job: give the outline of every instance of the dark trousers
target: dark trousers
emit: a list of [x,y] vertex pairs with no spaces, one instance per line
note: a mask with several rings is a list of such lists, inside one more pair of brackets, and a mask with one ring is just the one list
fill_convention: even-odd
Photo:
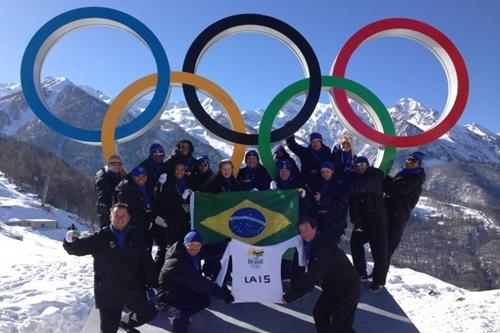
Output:
[[388,264],[390,264],[390,260],[396,249],[399,245],[408,219],[389,219],[388,236],[388,256],[389,260]]
[[152,227],[149,232],[150,237],[157,246],[157,251],[154,260],[155,266],[158,276],[160,272],[163,265],[166,253],[167,247],[167,233],[166,228],[160,226],[155,223],[153,223]]
[[347,301],[345,300],[323,292],[320,296],[313,310],[313,315],[317,333],[354,333],[356,332],[352,327],[354,321],[357,305],[357,301],[350,303],[343,303]]
[[[154,305],[148,303],[145,294],[144,296],[144,300],[133,302],[127,302],[126,306],[132,311],[126,316],[124,321],[131,327],[137,327],[153,319],[156,315],[157,311]],[[125,304],[121,306],[111,307],[101,307],[98,309],[100,314],[100,327],[101,333],[116,333],[118,330],[122,316],[122,311]]]
[[385,285],[388,265],[388,249],[387,245],[388,239],[386,228],[382,228],[382,230],[378,230],[375,232],[367,231],[369,230],[359,231],[353,230],[351,235],[350,244],[351,252],[354,266],[358,274],[361,276],[367,275],[366,268],[366,262],[364,248],[365,243],[369,242],[374,263],[373,276],[373,284],[380,285]]
[[168,317],[169,321],[171,325],[171,333],[187,333],[189,325],[189,317],[201,311],[210,305],[210,296],[201,296],[199,297],[192,297],[184,301],[185,304],[170,304],[161,310],[166,313]]

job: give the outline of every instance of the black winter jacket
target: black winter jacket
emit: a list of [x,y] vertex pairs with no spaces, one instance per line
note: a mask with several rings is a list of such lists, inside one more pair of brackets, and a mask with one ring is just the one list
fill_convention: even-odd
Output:
[[116,238],[108,226],[88,237],[80,239],[72,243],[64,241],[63,247],[69,254],[80,256],[91,254],[94,258],[94,291],[96,304],[98,308],[121,306],[128,301],[132,303],[134,299],[141,300],[145,297],[145,287],[154,288],[158,286],[150,250],[142,233],[138,230],[132,227],[126,236],[124,248],[118,247]]
[[286,139],[287,146],[295,155],[299,157],[301,164],[301,176],[313,192],[318,191],[321,181],[320,167],[323,162],[330,161],[331,157],[331,152],[329,147],[325,145],[322,146],[317,154],[317,158],[316,159],[311,146],[303,147],[296,142],[294,136],[292,136]]
[[247,166],[239,170],[237,178],[241,185],[243,190],[248,191],[256,188],[260,191],[268,190],[270,185],[271,179],[266,169],[260,164],[255,167],[252,175],[250,168]]
[[320,226],[322,227],[323,231],[339,239],[344,232],[347,225],[348,203],[349,193],[347,187],[341,179],[334,177],[330,182],[331,184],[325,193],[321,195],[319,202],[314,201],[315,205],[316,215]]
[[148,194],[150,205],[149,211],[145,206],[145,202],[143,194],[136,187],[133,179],[129,176],[119,183],[116,188],[116,195],[113,201],[114,203],[119,202],[127,204],[130,216],[130,224],[144,231],[149,230],[150,223],[154,221],[156,209],[155,205],[154,196],[150,189],[146,186],[148,190]]
[[324,293],[330,294],[334,297],[342,304],[353,304],[359,301],[361,293],[361,283],[359,277],[351,263],[343,251],[339,249],[333,239],[324,235],[320,234],[318,238],[312,241],[311,255],[306,272],[305,268],[297,265],[297,253],[295,254],[292,274],[291,289],[284,295],[284,299],[289,303],[303,296],[317,285],[321,284]]
[[406,223],[410,216],[411,211],[417,204],[422,192],[422,186],[426,177],[425,171],[421,168],[422,172],[413,174],[409,173],[399,173],[393,178],[387,176],[384,183],[384,191],[386,195],[385,204],[386,202],[387,211],[391,223]]
[[233,176],[231,176],[231,189],[228,189],[222,175],[220,173],[216,173],[205,185],[202,189],[201,192],[218,193],[226,192],[241,191],[242,187],[238,180]]
[[[181,308],[193,299],[202,296],[212,295],[221,298],[223,293],[221,288],[213,282],[202,276],[201,272],[195,267],[190,256],[182,242],[180,241],[172,245],[168,250],[166,255],[164,264],[159,275],[159,285],[157,299],[157,304],[161,307],[168,305],[173,305]],[[202,252],[199,257],[203,257]]]
[[383,183],[384,175],[382,171],[373,167],[369,167],[367,171],[362,175],[354,173],[350,176],[349,210],[351,221],[356,228],[360,228],[373,232],[381,232],[386,230],[388,224],[385,203],[383,197]]
[[96,210],[97,214],[104,217],[108,217],[107,220],[109,225],[109,219],[110,209],[112,205],[113,201],[113,196],[115,193],[115,188],[121,180],[122,177],[114,177],[103,168],[101,168],[96,174],[94,179],[96,200]]

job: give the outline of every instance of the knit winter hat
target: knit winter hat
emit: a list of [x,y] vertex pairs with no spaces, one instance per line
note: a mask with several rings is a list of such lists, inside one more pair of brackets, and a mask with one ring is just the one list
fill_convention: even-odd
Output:
[[335,171],[335,164],[333,162],[329,161],[326,161],[322,163],[320,169],[324,168],[328,168],[329,169],[333,172]]
[[424,158],[427,155],[423,153],[418,151],[415,151],[408,155],[408,158],[412,157],[420,163],[422,163]]
[[291,171],[292,169],[292,165],[290,161],[286,160],[280,160],[279,162],[278,160],[277,166],[278,170],[286,169]]
[[137,166],[132,170],[131,175],[135,177],[142,175],[147,175],[146,169],[144,167],[140,166]]
[[277,145],[279,146],[274,147],[272,151],[272,153],[273,155],[280,151],[284,152],[282,153],[286,153],[286,152],[285,148],[281,145]]
[[361,163],[365,163],[369,166],[370,165],[367,157],[363,156],[359,156],[354,160],[354,164]]
[[254,156],[258,159],[256,160],[259,160],[259,156],[256,150],[249,150],[245,155],[245,162],[250,156]]
[[309,141],[311,142],[315,139],[321,139],[319,140],[323,141],[323,138],[321,134],[317,132],[312,132],[309,137]]
[[151,156],[156,153],[161,154],[165,154],[165,151],[162,145],[158,143],[155,143],[151,145],[149,151],[150,156]]
[[186,234],[183,241],[184,245],[187,245],[193,242],[197,242],[201,243],[203,242],[203,238],[201,234],[195,230],[192,230]]
[[199,164],[206,163],[208,164],[209,162],[209,157],[206,155],[202,155],[196,159]]

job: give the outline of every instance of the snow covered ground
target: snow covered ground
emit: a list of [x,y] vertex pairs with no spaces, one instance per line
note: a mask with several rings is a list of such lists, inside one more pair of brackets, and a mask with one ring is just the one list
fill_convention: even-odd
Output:
[[[34,195],[21,193],[0,174],[0,224],[13,218],[33,218],[54,219],[59,221],[60,229],[41,229],[37,230],[26,227],[7,227],[3,223],[0,231],[0,333],[29,332],[45,333],[70,332],[80,332],[93,305],[93,270],[91,257],[71,257],[63,250],[61,241],[66,233],[66,228],[74,222],[79,229],[84,229],[76,216],[58,209],[47,210],[40,207],[40,203]],[[481,292],[470,292],[441,281],[428,275],[410,270],[392,267],[388,279],[387,288],[422,333],[469,332],[500,332],[500,290]],[[10,237],[10,233],[22,235],[23,241]]]

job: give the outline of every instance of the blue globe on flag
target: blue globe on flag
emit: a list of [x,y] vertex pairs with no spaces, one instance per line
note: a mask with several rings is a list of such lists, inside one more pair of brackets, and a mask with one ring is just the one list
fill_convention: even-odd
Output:
[[235,234],[240,237],[246,238],[250,238],[254,237],[258,235],[264,230],[266,225],[266,221],[264,215],[258,210],[254,208],[241,208],[234,212],[231,216],[228,221],[230,230]]

